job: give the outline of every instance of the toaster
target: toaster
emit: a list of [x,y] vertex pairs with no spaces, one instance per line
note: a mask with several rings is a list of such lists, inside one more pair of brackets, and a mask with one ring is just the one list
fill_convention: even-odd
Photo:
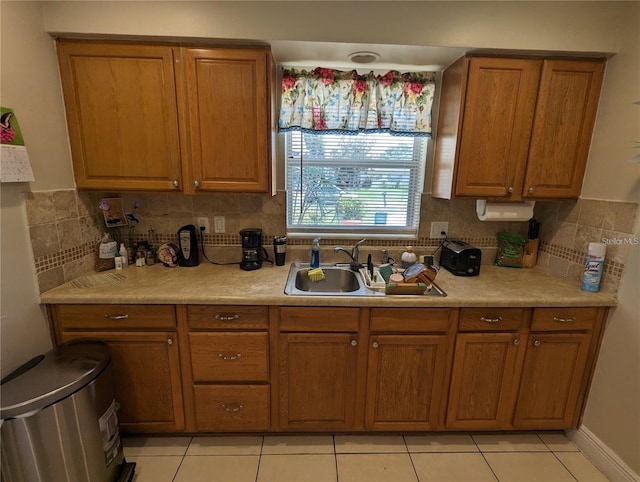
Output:
[[480,274],[481,256],[482,254],[480,249],[459,240],[447,239],[443,243],[441,247],[440,266],[446,269],[456,276],[476,276]]

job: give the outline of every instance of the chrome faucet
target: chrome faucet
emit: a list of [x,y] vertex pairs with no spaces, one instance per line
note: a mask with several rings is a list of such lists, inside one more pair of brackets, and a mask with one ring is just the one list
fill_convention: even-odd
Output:
[[355,244],[350,252],[342,246],[335,247],[333,251],[337,252],[341,251],[347,254],[351,259],[352,264],[359,264],[359,246],[366,241],[366,238],[359,241]]

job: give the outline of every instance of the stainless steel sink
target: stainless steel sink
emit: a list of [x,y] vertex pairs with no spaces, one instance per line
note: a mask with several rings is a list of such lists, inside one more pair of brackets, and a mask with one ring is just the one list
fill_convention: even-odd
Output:
[[384,296],[384,292],[376,291],[368,288],[362,280],[360,273],[352,271],[349,267],[345,267],[332,265],[322,265],[321,267],[325,275],[324,280],[314,282],[309,278],[308,273],[310,266],[308,264],[299,266],[291,265],[285,288],[285,294],[292,295],[319,296]]

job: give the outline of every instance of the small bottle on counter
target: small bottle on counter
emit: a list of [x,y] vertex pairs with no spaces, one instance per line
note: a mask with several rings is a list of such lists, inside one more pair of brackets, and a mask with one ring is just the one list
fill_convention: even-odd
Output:
[[403,268],[407,268],[417,262],[417,256],[413,251],[412,246],[407,246],[406,251],[402,254],[401,259],[401,264]]
[[128,253],[124,243],[120,244],[119,252],[122,259],[122,268],[126,268],[128,265]]
[[122,270],[123,268],[123,257],[120,252],[121,251],[117,251],[114,258],[115,268],[117,270]]

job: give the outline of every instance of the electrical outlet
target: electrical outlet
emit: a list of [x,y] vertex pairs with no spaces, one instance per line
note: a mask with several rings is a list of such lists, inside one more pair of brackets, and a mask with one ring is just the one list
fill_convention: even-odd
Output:
[[223,216],[214,216],[214,229],[215,233],[225,233],[225,217]]
[[430,234],[430,238],[445,238],[445,235],[441,234],[442,230],[443,231],[448,234],[448,222],[433,222],[431,223]]
[[200,228],[204,227],[204,233],[207,234],[210,232],[209,227],[209,221],[208,217],[198,217],[197,219],[198,227]]

